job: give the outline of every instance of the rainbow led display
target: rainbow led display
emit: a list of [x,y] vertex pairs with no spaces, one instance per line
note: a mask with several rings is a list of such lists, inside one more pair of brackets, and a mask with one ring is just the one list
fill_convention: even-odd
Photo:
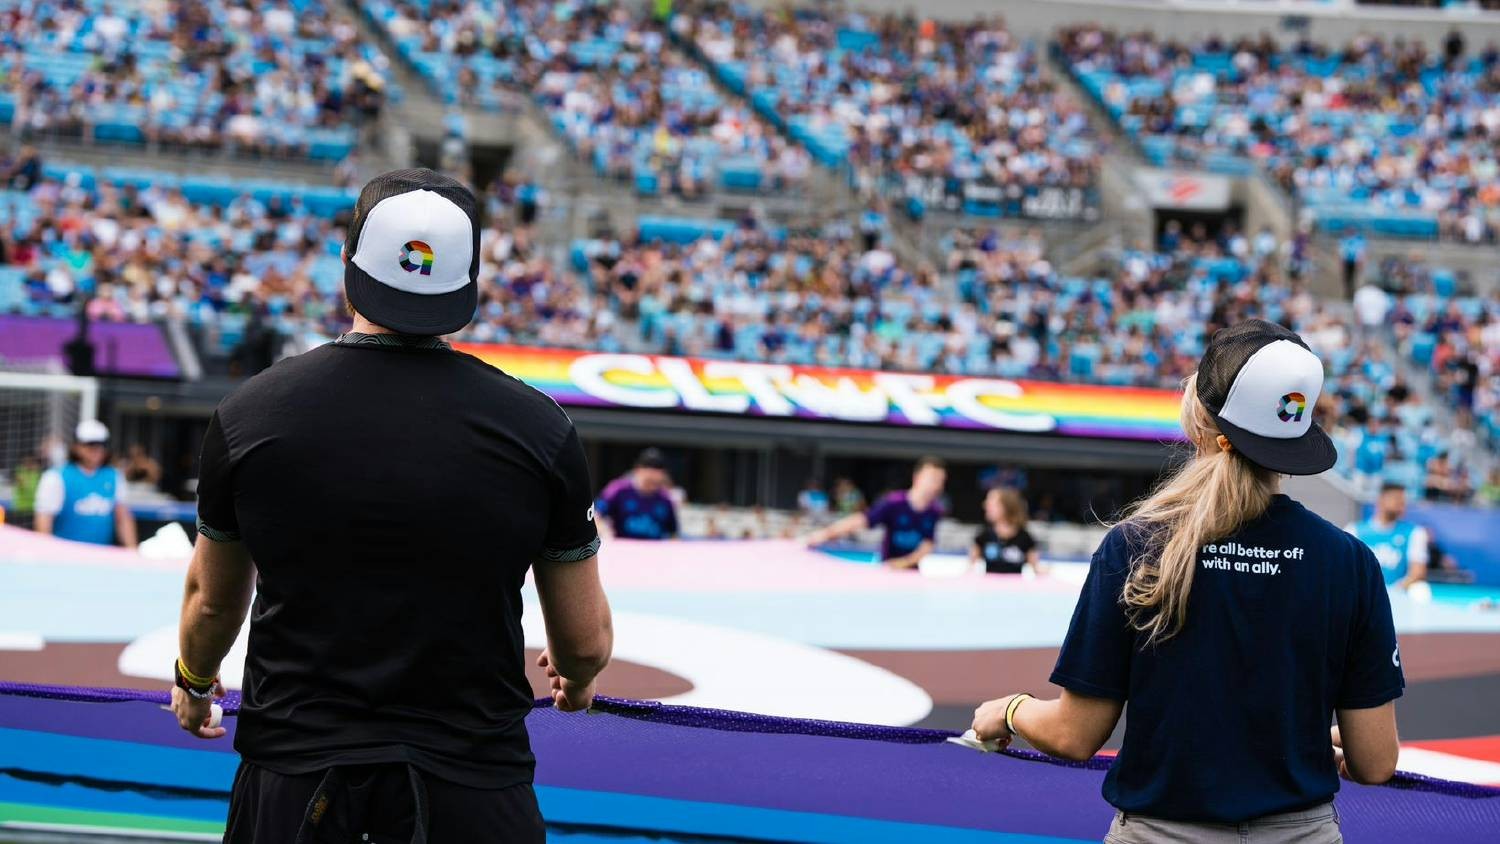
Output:
[[878,424],[1039,433],[1079,437],[1164,441],[1181,439],[1177,421],[1180,394],[1169,390],[1069,384],[999,378],[917,374],[713,360],[656,355],[600,353],[487,344],[458,344],[457,349],[475,356],[542,391],[564,406],[591,406],[744,415]]

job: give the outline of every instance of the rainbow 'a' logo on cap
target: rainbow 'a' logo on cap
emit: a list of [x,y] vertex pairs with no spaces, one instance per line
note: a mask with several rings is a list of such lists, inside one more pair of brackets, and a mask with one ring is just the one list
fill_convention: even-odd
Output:
[[406,243],[402,248],[399,258],[400,265],[405,271],[410,272],[419,270],[422,275],[431,275],[434,259],[434,251],[428,244],[422,241],[414,240]]
[[1282,396],[1278,405],[1277,416],[1283,422],[1301,420],[1307,404],[1305,396],[1299,392],[1292,392]]

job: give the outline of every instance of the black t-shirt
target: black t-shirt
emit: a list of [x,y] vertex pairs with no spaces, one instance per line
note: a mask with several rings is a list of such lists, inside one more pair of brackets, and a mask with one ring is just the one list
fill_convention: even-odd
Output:
[[1328,734],[1334,709],[1374,708],[1401,696],[1404,682],[1387,592],[1379,563],[1362,542],[1280,494],[1264,514],[1231,537],[1200,549],[1184,629],[1163,644],[1142,650],[1143,636],[1131,628],[1119,600],[1139,538],[1127,525],[1113,528],[1095,553],[1051,681],[1076,693],[1128,702],[1124,743],[1103,784],[1104,798],[1123,811],[1175,820],[1231,823],[1312,806],[1332,799],[1339,785]]
[[581,445],[569,418],[551,399],[480,361],[430,339],[419,342],[354,335],[273,366],[240,387],[220,405],[205,436],[198,492],[201,532],[210,539],[244,541],[259,571],[235,747],[244,758],[281,773],[303,773],[343,764],[409,762],[436,776],[474,787],[496,788],[530,781],[534,764],[523,720],[534,700],[524,673],[521,590],[529,565],[567,564],[596,554],[600,542],[592,517],[592,486]]
[[1001,538],[992,525],[986,525],[975,535],[974,544],[984,561],[986,573],[1018,573],[1022,571],[1030,552],[1037,547],[1036,541],[1024,528],[1020,529],[1010,538]]

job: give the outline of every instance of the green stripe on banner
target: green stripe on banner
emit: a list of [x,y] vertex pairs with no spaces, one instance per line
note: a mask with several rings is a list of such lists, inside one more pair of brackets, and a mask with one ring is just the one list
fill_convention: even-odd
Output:
[[239,760],[232,752],[193,750],[123,741],[0,728],[0,767],[68,776],[82,776],[125,783],[198,789],[221,790],[228,795]]
[[0,802],[0,829],[70,832],[88,832],[93,834],[150,832],[160,835],[180,836],[187,840],[218,840],[222,838],[224,826],[222,822],[202,821],[132,814],[73,809]]
[[[647,833],[655,840],[673,840],[662,835],[724,835],[740,839],[838,844],[855,840],[869,844],[905,844],[916,840],[936,844],[1064,844],[1078,839],[968,829],[690,801],[616,793],[538,786],[536,791],[549,826],[578,826]],[[0,829],[28,829],[37,831],[107,833],[152,833],[162,836],[181,836],[186,840],[217,840],[223,835],[221,822],[0,802]]]
[[842,844],[853,840],[868,844],[907,844],[918,841],[928,844],[1061,844],[1089,840],[982,830],[715,803],[537,785],[535,790],[548,825],[592,827],[673,834],[724,836],[739,840],[794,841],[810,844]]
[[[993,831],[837,815],[538,785],[536,791],[548,824],[652,833],[721,836],[744,840],[795,841],[819,844],[858,841],[868,844],[903,844],[914,841],[935,844],[1058,844],[1080,839]],[[0,767],[60,775],[84,776],[123,783],[201,789],[229,789],[237,759],[236,755],[0,728]],[[170,829],[195,832],[222,828],[220,822],[59,806],[43,806],[15,801],[28,786],[19,782],[7,786],[11,802],[0,803],[0,822],[81,823],[91,818],[114,819],[121,828]],[[132,792],[109,792],[74,785],[73,789],[100,797],[112,794],[119,800]],[[31,813],[29,822],[14,814],[23,811]],[[50,813],[48,821],[36,813]],[[54,802],[65,802],[59,793]]]

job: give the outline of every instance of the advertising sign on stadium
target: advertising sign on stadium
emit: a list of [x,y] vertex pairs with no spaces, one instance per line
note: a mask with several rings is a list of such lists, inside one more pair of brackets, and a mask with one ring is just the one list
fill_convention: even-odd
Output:
[[[170,379],[182,377],[182,370],[160,327],[156,325],[97,321],[89,325],[89,338],[94,346],[94,370],[99,375]],[[64,347],[79,335],[78,321],[70,318],[34,317],[5,315],[0,317],[0,366],[40,367],[67,371],[68,363]]]
[[1217,211],[1228,210],[1231,199],[1231,181],[1223,176],[1200,173],[1188,173],[1148,168],[1141,168],[1136,171],[1136,181],[1146,195],[1152,207],[1188,210]]
[[1097,216],[1097,210],[1089,206],[1086,192],[1082,189],[1056,186],[1043,186],[1026,192],[1022,198],[1022,216],[1032,219],[1045,220],[1077,220],[1092,219]]
[[1171,390],[1108,387],[986,377],[968,377],[709,360],[660,355],[599,353],[486,344],[460,344],[456,346],[542,391],[564,406],[608,407],[909,426],[1036,433],[1079,437],[1142,440],[1170,440],[1180,438],[1177,422],[1179,395]]
[[1090,193],[1081,188],[1049,185],[1027,186],[1012,184],[1003,186],[985,179],[957,180],[934,177],[912,176],[904,180],[903,189],[907,198],[920,200],[927,207],[958,213],[982,216],[1017,216],[1041,220],[1085,220],[1097,217],[1097,209],[1091,203]]

